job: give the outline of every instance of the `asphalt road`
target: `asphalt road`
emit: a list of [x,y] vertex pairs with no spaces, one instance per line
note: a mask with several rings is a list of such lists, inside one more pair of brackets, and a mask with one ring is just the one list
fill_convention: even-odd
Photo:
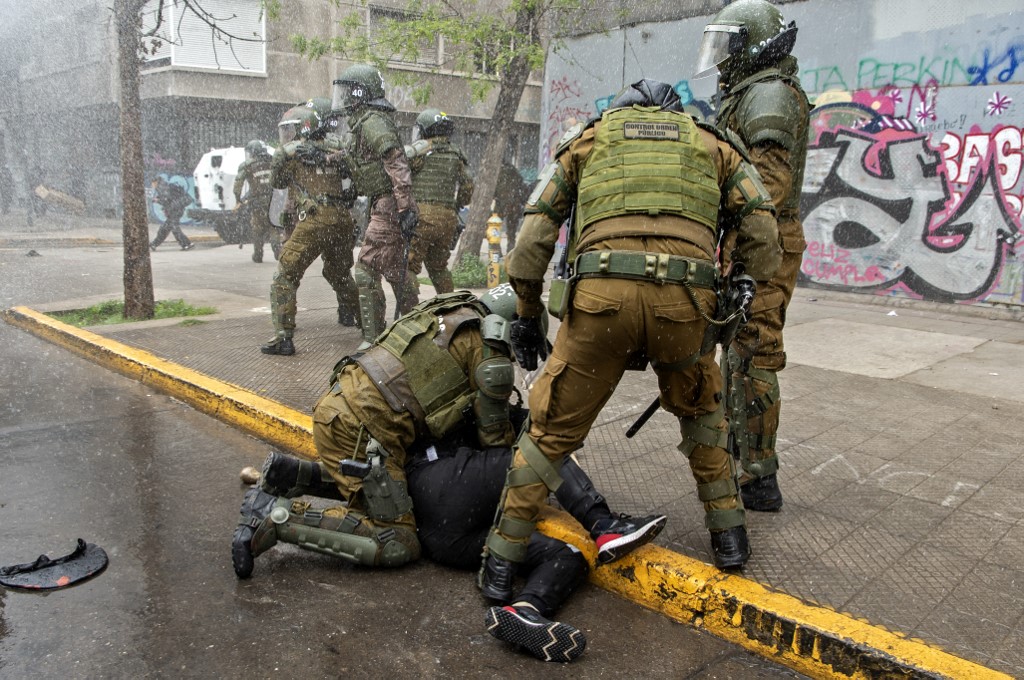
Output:
[[[715,638],[585,584],[559,616],[588,635],[588,651],[572,666],[545,665],[490,638],[483,626],[484,605],[467,573],[450,571],[425,562],[393,571],[364,570],[283,545],[258,558],[253,580],[238,583],[230,566],[229,542],[243,492],[237,470],[264,459],[268,446],[145,386],[112,373],[12,327],[0,328],[0,564],[27,562],[44,553],[54,556],[70,551],[79,537],[104,547],[110,556],[110,568],[89,582],[45,595],[0,590],[0,678],[53,677],[368,677],[484,677],[520,675],[570,677],[774,678],[796,674]],[[18,250],[0,251],[0,304],[5,307],[92,296],[117,297],[121,288],[119,249],[40,250],[39,258]],[[160,252],[153,258],[158,288],[194,287],[194,276],[207,277],[210,288],[249,295],[268,286],[273,264],[255,265],[235,247],[220,247],[216,267],[198,267],[181,251]],[[302,289],[325,284],[313,267]]]

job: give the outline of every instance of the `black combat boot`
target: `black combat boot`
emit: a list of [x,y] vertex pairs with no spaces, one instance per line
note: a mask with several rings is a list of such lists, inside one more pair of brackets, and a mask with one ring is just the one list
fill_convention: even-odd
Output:
[[497,639],[510,643],[526,651],[540,660],[558,662],[571,662],[585,651],[586,639],[582,632],[569,624],[551,621],[545,618],[532,606],[520,605],[516,606],[492,607],[487,611],[485,622],[488,632]]
[[267,457],[262,468],[260,485],[265,492],[280,497],[293,498],[304,495],[309,495],[337,500],[344,500],[338,488],[321,463],[301,459],[272,450]]
[[360,319],[358,310],[354,311],[340,307],[338,309],[338,324],[348,327],[360,327]]
[[667,521],[667,515],[654,515],[636,518],[626,514],[621,514],[596,521],[590,532],[598,548],[597,564],[605,564],[616,560],[654,539],[664,527]]
[[[264,526],[269,515],[278,499],[255,487],[246,492],[241,509],[241,519],[232,536],[232,564],[238,578],[245,579],[251,576],[254,566],[254,558],[273,545],[276,539],[273,535],[273,531],[267,532]],[[258,532],[261,540],[254,540]]]
[[745,509],[764,512],[777,512],[783,507],[783,498],[777,480],[776,472],[759,478],[754,478],[740,487],[741,496]]
[[507,602],[512,598],[513,580],[516,570],[516,563],[503,559],[491,553],[485,559],[478,576],[478,585],[484,596],[489,599],[501,602]]
[[295,348],[292,338],[288,337],[276,337],[259,347],[263,354],[290,356],[295,354]]
[[734,569],[743,567],[749,558],[750,554],[749,544],[746,530],[744,526],[740,526],[718,531],[711,531],[711,544],[715,566],[720,569]]

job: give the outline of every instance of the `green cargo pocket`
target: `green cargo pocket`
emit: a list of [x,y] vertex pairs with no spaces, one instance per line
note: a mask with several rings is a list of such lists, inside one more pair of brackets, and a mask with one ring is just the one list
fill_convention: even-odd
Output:
[[339,396],[332,393],[327,393],[318,401],[313,411],[313,421],[322,424],[330,424],[341,412],[338,406],[334,402]]
[[807,246],[805,238],[801,235],[796,234],[794,235],[784,235],[780,236],[780,244],[783,251],[787,253],[803,253]]

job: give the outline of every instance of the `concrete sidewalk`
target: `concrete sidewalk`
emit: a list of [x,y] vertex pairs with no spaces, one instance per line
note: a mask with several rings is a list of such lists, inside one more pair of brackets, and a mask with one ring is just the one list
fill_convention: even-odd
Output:
[[[670,523],[653,548],[619,570],[598,569],[594,580],[605,587],[745,645],[811,675],[979,676],[985,669],[957,663],[936,649],[1011,675],[1024,676],[1024,472],[1020,428],[1024,416],[1024,327],[1012,313],[834,295],[799,288],[789,311],[787,342],[791,365],[781,374],[784,402],[779,445],[785,508],[778,514],[747,513],[754,555],[740,578],[714,571],[692,478],[678,450],[678,425],[667,413],[659,412],[633,440],[622,434],[657,392],[653,373],[629,373],[602,414],[579,458],[617,512],[667,512]],[[335,361],[355,348],[359,334],[336,325],[331,295],[304,290],[295,357],[264,357],[256,347],[268,332],[265,297],[222,300],[238,312],[229,317],[185,327],[158,321],[99,329],[82,347],[116,341],[126,347],[112,352],[143,356],[139,378],[156,382],[150,355],[173,363],[160,367],[196,384],[208,376],[293,411],[300,430]],[[30,329],[47,323],[21,311],[6,318]],[[238,402],[213,396],[207,410],[232,410]],[[217,291],[201,290],[201,303],[217,305]],[[572,531],[555,521],[553,531]]]

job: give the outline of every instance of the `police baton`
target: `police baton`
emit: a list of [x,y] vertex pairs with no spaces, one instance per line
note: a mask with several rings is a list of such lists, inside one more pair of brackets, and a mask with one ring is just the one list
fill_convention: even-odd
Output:
[[660,403],[660,397],[656,397],[652,402],[626,432],[625,436],[628,438],[632,438],[646,423],[654,414],[658,410]]

